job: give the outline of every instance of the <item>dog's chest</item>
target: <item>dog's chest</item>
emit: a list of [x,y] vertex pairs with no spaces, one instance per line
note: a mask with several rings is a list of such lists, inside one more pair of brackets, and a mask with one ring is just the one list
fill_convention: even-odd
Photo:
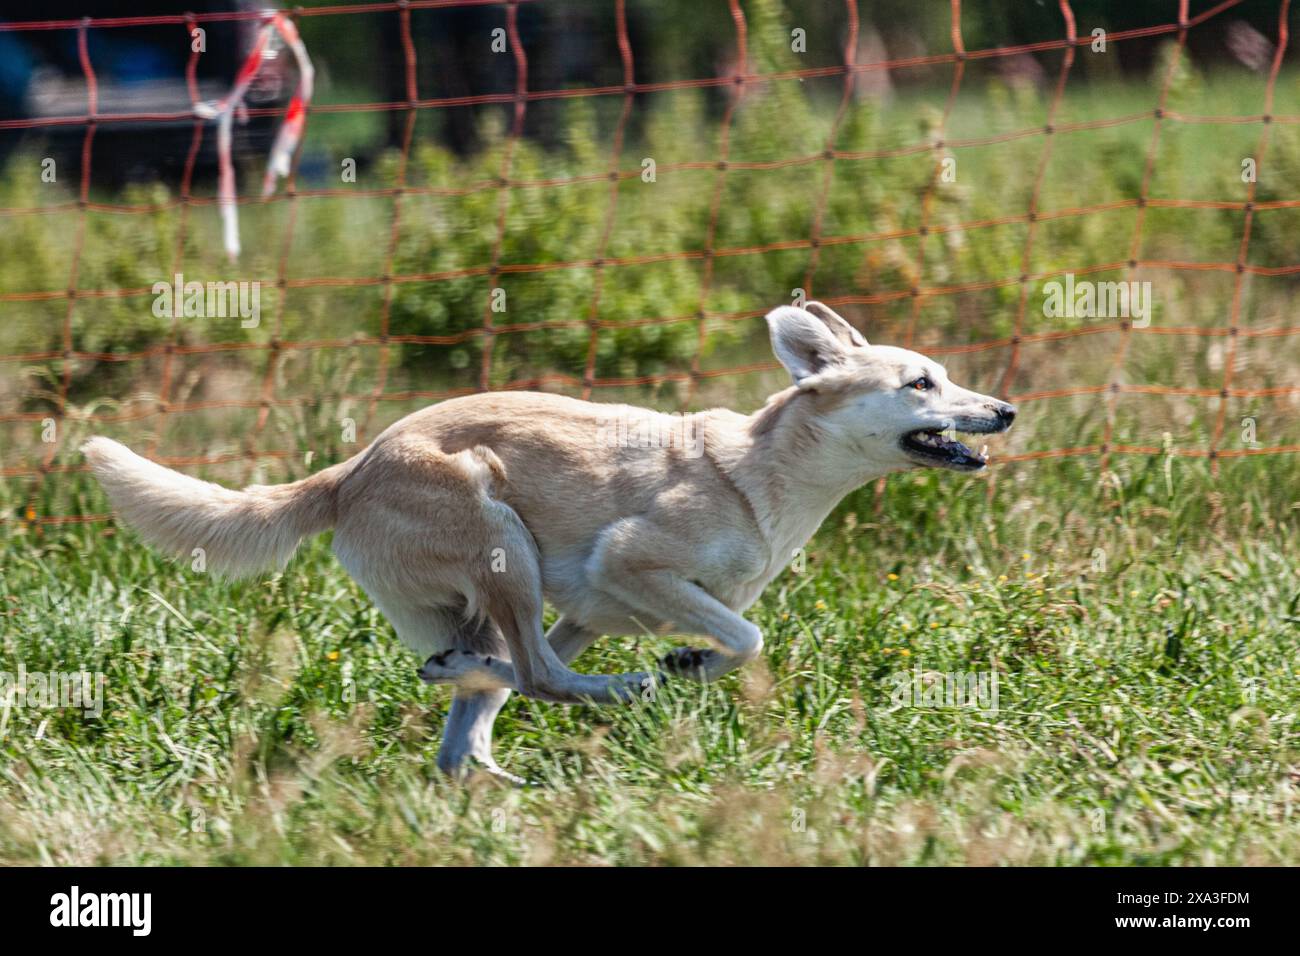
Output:
[[713,593],[716,598],[730,609],[738,613],[745,611],[756,602],[776,573],[754,580],[730,583],[714,589]]
[[799,567],[803,567],[802,546],[806,539],[792,537],[783,539],[766,553],[765,560],[757,561],[744,568],[742,572],[717,578],[709,582],[709,590],[719,601],[738,613],[745,611],[755,603],[766,589],[770,585],[784,573],[790,573],[789,566],[793,563]]
[[765,529],[768,546],[766,563],[758,569],[752,579],[742,582],[737,589],[737,599],[743,601],[744,609],[752,605],[769,585],[783,574],[793,574],[802,571],[807,562],[807,545],[830,511],[830,506],[817,505],[793,508],[780,515]]

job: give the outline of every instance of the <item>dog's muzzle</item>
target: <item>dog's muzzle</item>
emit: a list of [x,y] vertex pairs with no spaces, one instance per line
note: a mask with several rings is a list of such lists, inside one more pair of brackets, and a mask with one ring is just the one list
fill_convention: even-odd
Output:
[[[962,471],[979,471],[988,464],[987,445],[977,453],[960,441],[942,434],[946,429],[920,429],[904,434],[899,445],[916,464]],[[969,434],[990,434],[1003,432],[1010,428],[1017,414],[1017,408],[1008,402],[990,402],[988,406],[993,415],[986,417],[960,416],[951,423],[950,430]]]

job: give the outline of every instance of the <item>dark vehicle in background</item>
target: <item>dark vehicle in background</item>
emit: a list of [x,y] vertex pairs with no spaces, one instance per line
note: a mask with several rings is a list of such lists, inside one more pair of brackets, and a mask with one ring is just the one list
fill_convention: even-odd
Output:
[[[97,115],[126,117],[96,122],[91,173],[95,186],[117,187],[129,181],[180,181],[193,136],[193,101],[186,74],[195,40],[185,23],[99,27],[86,30],[86,50],[96,83]],[[88,86],[79,51],[79,29],[66,29],[0,30],[0,119],[33,121],[33,126],[0,129],[0,163],[22,142],[41,142],[43,153],[54,157],[60,168],[79,169],[85,122],[54,123],[46,121],[87,116]],[[241,0],[188,0],[184,3],[153,0],[47,0],[41,3],[0,0],[0,20],[12,23],[213,13],[266,10],[269,5]],[[251,48],[260,23],[258,19],[202,21],[204,51],[194,62],[195,99],[200,102],[224,97]],[[292,56],[281,55],[264,63],[244,100],[251,109],[283,106],[293,90]],[[250,150],[266,154],[280,118],[253,115],[234,127],[236,156]],[[217,169],[216,136],[204,134],[195,162],[195,177],[211,178]]]
[[[186,76],[193,40],[184,21],[156,25],[97,26],[84,32],[97,84],[99,115],[128,115],[95,123],[92,182],[109,187],[132,181],[179,182],[193,140],[192,99]],[[421,111],[418,138],[443,143],[463,157],[481,148],[484,115],[509,111],[518,80],[515,51],[491,46],[507,22],[505,3],[412,8],[409,19],[417,98],[454,104]],[[302,16],[298,23],[317,70],[318,102],[386,104],[378,128],[347,147],[362,166],[386,149],[400,147],[407,119],[407,50],[397,9],[353,15]],[[62,29],[0,30],[0,120],[37,124],[0,130],[0,163],[22,142],[40,142],[43,153],[79,169],[85,123],[47,121],[87,115],[87,85],[78,48],[78,28]],[[626,63],[616,41],[614,0],[547,0],[515,6],[515,27],[527,64],[527,91],[624,87]],[[724,0],[627,0],[624,7],[632,79],[637,83],[724,75],[738,66],[735,28]],[[950,45],[949,4],[918,4],[913,0],[877,0],[859,4],[857,63],[903,58]],[[0,0],[0,22],[42,22],[105,18],[260,13],[275,4],[238,0]],[[967,49],[1060,40],[1063,28],[1057,4],[970,0],[961,7]],[[1272,57],[1276,10],[1270,0],[1244,0],[1226,23],[1188,34],[1188,49],[1200,60],[1236,60],[1261,73]],[[282,117],[257,112],[285,107],[295,84],[293,57],[282,50],[264,62],[244,101],[253,114],[234,125],[233,155],[265,158]],[[252,46],[262,18],[201,20],[206,49],[195,63],[196,98],[202,102],[225,96]],[[828,1],[790,5],[791,22],[760,27],[783,44],[792,24],[804,29],[810,39],[806,66],[839,67],[849,29],[845,3]],[[1177,9],[1169,0],[1134,0],[1124,4],[1075,2],[1078,35],[1087,43],[1099,23],[1113,32],[1169,20]],[[888,96],[893,89],[947,81],[948,65],[862,72],[855,83],[855,96]],[[1156,50],[1174,36],[1164,33],[1115,43],[1107,57],[1082,60],[1096,68],[1148,76]],[[542,98],[527,103],[523,134],[548,146],[562,145],[566,100]],[[1012,82],[1047,84],[1060,50],[996,60],[991,67]],[[210,179],[216,174],[216,137],[205,132],[195,161],[196,180]],[[658,98],[647,92],[632,113],[628,135],[635,138]],[[707,108],[716,116],[724,111],[730,87],[705,87]],[[841,86],[838,74],[829,74],[819,91],[834,102]],[[622,100],[614,96],[596,99],[596,107],[617,113]],[[307,156],[303,168],[310,179],[320,164]],[[489,104],[464,104],[464,98],[493,95]],[[338,0],[315,0],[313,7],[339,6]],[[752,50],[747,69],[758,69]]]

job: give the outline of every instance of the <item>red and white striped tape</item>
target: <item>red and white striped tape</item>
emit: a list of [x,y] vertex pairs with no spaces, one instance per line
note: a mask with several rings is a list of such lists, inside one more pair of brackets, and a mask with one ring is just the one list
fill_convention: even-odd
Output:
[[283,13],[275,13],[259,30],[253,47],[237,74],[232,90],[220,100],[196,104],[195,111],[200,118],[217,120],[219,167],[218,203],[222,216],[225,251],[232,260],[237,259],[241,249],[239,238],[235,175],[231,157],[232,125],[234,116],[244,110],[243,97],[265,61],[275,55],[274,41],[277,36],[293,51],[298,66],[299,78],[297,87],[289,102],[285,119],[272,146],[264,179],[262,194],[264,198],[274,193],[277,178],[289,176],[293,154],[305,129],[306,109],[313,95],[314,69],[305,47],[292,20]]

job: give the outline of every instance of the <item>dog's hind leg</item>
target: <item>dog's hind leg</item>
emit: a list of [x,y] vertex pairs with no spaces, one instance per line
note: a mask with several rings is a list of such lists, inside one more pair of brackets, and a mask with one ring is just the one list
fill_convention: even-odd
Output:
[[496,718],[511,692],[504,688],[492,690],[475,690],[457,689],[451,706],[437,758],[437,766],[446,774],[457,775],[467,770],[467,761],[473,760],[489,773],[520,783],[521,779],[503,770],[496,762],[492,754],[492,729]]
[[[522,779],[506,772],[496,762],[492,754],[492,732],[495,719],[511,692],[505,688],[481,689],[458,687],[454,694],[437,759],[437,765],[444,773],[459,775],[468,769],[467,762],[472,760],[488,773],[505,778],[515,783],[523,783]],[[471,653],[502,656],[505,652],[504,638],[490,620],[480,617],[461,622],[452,639],[454,648]]]
[[536,543],[517,513],[504,503],[490,498],[483,510],[485,547],[494,555],[490,562],[476,562],[464,570],[471,576],[477,611],[485,613],[502,632],[510,661],[451,649],[430,656],[419,673],[426,682],[450,682],[480,690],[509,688],[536,699],[562,703],[614,703],[634,701],[654,685],[658,677],[644,672],[613,675],[587,675],[574,672],[561,661],[541,630],[542,576]]
[[[541,632],[542,580],[538,547],[521,517],[497,495],[509,483],[501,460],[489,449],[481,446],[447,455],[423,441],[393,439],[375,467],[384,482],[359,491],[335,529],[335,551],[343,564],[382,609],[406,644],[430,654],[422,676],[431,681],[445,680],[479,690],[512,688],[527,696],[560,703],[606,703],[633,700],[652,679],[649,674],[585,675],[575,673],[561,662]],[[511,663],[457,650],[453,641],[426,635],[422,617],[438,618],[457,602],[472,616],[487,616],[501,631]]]
[[[495,720],[509,697],[510,689],[471,690],[463,687],[456,690],[437,760],[439,768],[450,775],[464,772],[467,759],[474,760],[490,773],[518,782],[523,781],[498,767],[492,755],[492,731]],[[562,662],[569,663],[598,636],[562,616],[547,632],[546,638]],[[476,645],[483,642],[475,640]]]
[[[451,683],[462,689],[475,691],[514,690],[527,697],[557,703],[626,703],[647,695],[662,680],[664,675],[638,672],[615,675],[587,675],[574,672],[548,646],[538,657],[543,661],[549,657],[553,664],[543,663],[544,670],[540,674],[535,669],[530,677],[525,676],[523,670],[505,659],[452,649],[430,656],[417,672],[426,683]],[[520,623],[515,620],[516,634],[524,633]],[[539,642],[546,643],[539,627],[536,638]],[[507,626],[507,643],[512,639]]]

